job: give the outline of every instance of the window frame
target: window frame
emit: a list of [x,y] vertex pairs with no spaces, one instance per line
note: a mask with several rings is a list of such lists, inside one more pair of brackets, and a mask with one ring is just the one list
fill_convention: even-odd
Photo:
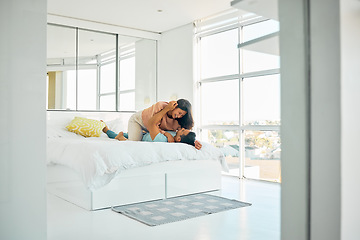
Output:
[[[260,23],[270,19],[258,16],[254,16],[247,19],[235,18],[231,14],[232,20],[223,25],[219,24],[218,26],[211,28],[212,27],[204,28],[204,24],[196,29],[194,38],[196,47],[195,58],[195,62],[197,71],[195,75],[195,93],[197,105],[196,108],[199,112],[196,129],[200,135],[203,130],[220,130],[239,131],[239,178],[246,178],[244,171],[245,167],[245,131],[275,131],[280,133],[280,124],[276,125],[244,125],[243,114],[244,103],[242,91],[244,90],[243,84],[245,77],[247,80],[253,77],[265,76],[277,74],[280,76],[280,68],[270,69],[252,72],[243,73],[242,62],[242,54],[241,52],[242,48],[250,44],[254,44],[279,35],[279,31],[264,35],[260,37],[244,42],[242,40],[242,35],[243,27],[253,24]],[[200,60],[201,38],[227,31],[233,30],[238,28],[238,59],[239,61],[238,74],[227,75],[208,78],[201,78],[201,58]],[[202,117],[202,84],[205,83],[226,81],[236,79],[239,81],[239,125],[226,125],[210,124],[204,125]],[[201,29],[207,29],[204,31]]]

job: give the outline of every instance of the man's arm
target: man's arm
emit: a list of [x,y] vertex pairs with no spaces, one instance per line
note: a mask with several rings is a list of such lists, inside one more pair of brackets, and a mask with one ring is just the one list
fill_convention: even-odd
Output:
[[175,101],[171,101],[168,105],[164,107],[161,111],[157,113],[149,119],[148,124],[148,130],[150,134],[152,140],[154,140],[154,139],[160,131],[159,124],[164,115],[169,111],[170,111],[176,108],[177,106],[177,102]]

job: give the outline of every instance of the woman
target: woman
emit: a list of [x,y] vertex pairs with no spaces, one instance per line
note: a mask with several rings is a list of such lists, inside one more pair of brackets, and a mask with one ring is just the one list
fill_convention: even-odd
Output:
[[[177,107],[172,110],[167,112],[162,118],[159,124],[159,128],[162,130],[175,131],[184,128],[189,130],[193,127],[194,123],[191,110],[191,106],[190,102],[184,99],[179,99],[177,102]],[[170,103],[161,101],[148,108],[138,112],[132,115],[129,120],[128,125],[128,139],[134,141],[141,141],[143,135],[143,131],[148,131],[149,120],[150,120],[152,116],[159,112]]]

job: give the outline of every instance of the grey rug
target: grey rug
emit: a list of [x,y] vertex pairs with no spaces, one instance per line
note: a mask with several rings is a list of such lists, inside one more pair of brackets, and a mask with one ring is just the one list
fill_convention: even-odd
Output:
[[150,226],[154,226],[178,221],[219,212],[242,207],[251,206],[251,204],[208,194],[193,194],[195,195],[190,195],[146,202],[112,207],[113,211],[120,213],[136,220]]

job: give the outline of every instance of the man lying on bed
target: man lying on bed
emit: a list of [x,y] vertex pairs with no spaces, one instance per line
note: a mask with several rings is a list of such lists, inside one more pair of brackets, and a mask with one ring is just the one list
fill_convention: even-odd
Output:
[[[159,129],[159,125],[162,118],[167,112],[172,110],[177,107],[177,101],[171,101],[166,107],[149,119],[148,126],[148,132],[143,135],[142,141],[155,142],[179,142],[188,144],[193,146],[197,149],[201,149],[202,146],[199,141],[195,140],[196,135],[195,133],[183,128],[176,131],[177,132],[171,131],[166,131]],[[120,140],[127,140],[126,133],[121,132],[117,134],[112,131],[106,126],[103,128],[103,132],[107,134],[109,138]]]

